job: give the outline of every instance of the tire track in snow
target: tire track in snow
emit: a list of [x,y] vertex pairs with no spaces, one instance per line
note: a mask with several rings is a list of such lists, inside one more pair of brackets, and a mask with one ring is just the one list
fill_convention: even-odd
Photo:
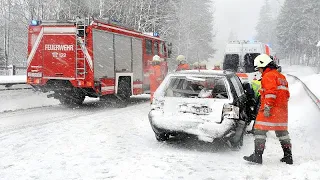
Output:
[[[110,104],[106,104],[105,102],[91,102],[84,104],[75,108],[67,108],[61,105],[50,106],[42,107],[38,107],[26,109],[22,109],[14,111],[8,111],[0,115],[0,134],[7,134],[8,132],[12,132],[10,134],[19,132],[19,130],[27,128],[43,126],[48,124],[53,123],[69,120],[76,119],[80,117],[90,116],[90,115],[108,110],[117,109]],[[140,99],[132,98],[129,103],[127,107],[135,106],[136,104],[140,104],[145,102],[150,99]],[[18,124],[13,123],[7,121],[14,121]]]

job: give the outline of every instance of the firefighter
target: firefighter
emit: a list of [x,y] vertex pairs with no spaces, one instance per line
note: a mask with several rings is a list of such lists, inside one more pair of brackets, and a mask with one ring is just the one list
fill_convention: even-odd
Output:
[[193,68],[194,70],[198,70],[199,68],[199,64],[200,63],[197,62],[193,63]]
[[264,151],[265,147],[266,139],[266,133],[270,130],[274,130],[281,144],[284,153],[284,157],[280,161],[289,164],[293,164],[292,153],[291,149],[292,147],[291,142],[288,131],[288,102],[290,95],[288,87],[288,83],[284,75],[283,75],[277,71],[277,65],[273,62],[269,56],[265,54],[261,54],[254,59],[254,64],[262,74],[262,78],[261,83],[262,86],[260,91],[261,97],[261,103],[254,128],[254,134],[255,138],[254,142],[255,146],[255,150],[252,155],[242,157],[247,161],[262,164],[262,155]]
[[175,59],[178,61],[178,66],[176,70],[177,71],[185,70],[189,70],[190,69],[189,64],[187,64],[185,57],[186,56],[180,55]]
[[149,75],[150,85],[150,90],[151,100],[152,102],[154,92],[155,92],[161,83],[163,79],[163,77],[161,71],[161,65],[160,67],[161,62],[161,58],[157,55],[153,56],[152,65],[150,69]]
[[221,70],[220,65],[221,64],[215,64],[213,70]]
[[208,69],[206,67],[206,61],[203,61],[199,63],[199,69],[204,70]]

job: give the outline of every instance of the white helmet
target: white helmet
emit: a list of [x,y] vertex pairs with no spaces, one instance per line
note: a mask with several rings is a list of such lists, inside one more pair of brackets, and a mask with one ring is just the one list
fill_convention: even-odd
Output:
[[151,61],[156,62],[161,62],[161,58],[157,55],[155,55],[154,57],[153,55],[153,60]]
[[175,59],[180,62],[183,61],[187,60],[185,58],[185,56],[181,55],[180,55]]
[[207,61],[206,63],[206,61],[202,61],[202,63],[201,61],[199,65],[202,66],[206,66]]
[[193,63],[194,68],[195,67],[198,67],[200,65],[198,64],[200,63],[197,62]]
[[272,59],[266,54],[262,54],[258,56],[254,59],[254,66],[255,66],[259,68],[263,68],[267,66],[271,61],[272,63]]

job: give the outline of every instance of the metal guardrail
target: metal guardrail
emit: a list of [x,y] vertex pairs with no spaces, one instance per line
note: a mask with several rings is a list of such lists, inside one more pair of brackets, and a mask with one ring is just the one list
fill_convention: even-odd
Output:
[[8,91],[19,90],[32,89],[31,87],[27,87],[25,88],[9,88],[11,89],[8,88],[4,89],[0,89],[0,91]]
[[0,66],[0,75],[25,75],[26,73],[26,71],[27,67],[11,66],[12,67],[8,66],[9,67]]
[[320,111],[320,99],[318,99],[318,97],[314,94],[312,92],[303,81],[298,78],[297,76],[289,74],[287,74],[287,75],[292,77],[299,81],[300,82],[301,82],[305,90],[307,91],[308,95],[313,101],[319,109]]

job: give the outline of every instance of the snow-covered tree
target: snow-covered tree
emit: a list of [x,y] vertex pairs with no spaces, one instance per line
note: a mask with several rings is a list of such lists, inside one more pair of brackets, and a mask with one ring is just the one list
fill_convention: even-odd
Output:
[[286,0],[280,14],[278,18],[277,31],[278,44],[281,49],[282,53],[286,56],[291,59],[291,63],[300,64],[302,63],[308,65],[311,63],[316,65],[318,62],[314,60],[319,58],[319,50],[316,46],[318,39],[319,41],[320,29],[319,25],[320,17],[320,1],[316,0]]
[[0,67],[4,67],[5,65],[5,60],[4,49],[2,48],[0,48]]
[[228,41],[231,41],[238,40],[238,38],[237,33],[232,30],[231,29],[228,39]]
[[265,4],[261,7],[259,20],[257,25],[256,28],[257,33],[256,38],[258,40],[262,42],[274,45],[276,44],[275,29],[276,21],[273,17],[273,12],[269,0],[265,0]]
[[6,39],[10,45],[8,49],[9,63],[20,64],[26,60],[27,34],[27,29],[29,22],[33,19],[45,20],[48,19],[55,19],[59,20],[68,19],[73,19],[78,16],[87,17],[93,17],[97,19],[107,19],[120,25],[144,32],[159,32],[161,37],[174,44],[174,55],[183,54],[187,56],[189,60],[194,61],[197,59],[206,60],[213,54],[213,39],[214,35],[213,28],[213,12],[210,11],[211,0],[196,1],[192,0],[111,0],[107,1],[101,0],[2,0],[0,4],[1,11],[0,18],[9,21],[7,26],[0,25],[1,32],[7,31],[6,37],[0,34],[0,39]]

